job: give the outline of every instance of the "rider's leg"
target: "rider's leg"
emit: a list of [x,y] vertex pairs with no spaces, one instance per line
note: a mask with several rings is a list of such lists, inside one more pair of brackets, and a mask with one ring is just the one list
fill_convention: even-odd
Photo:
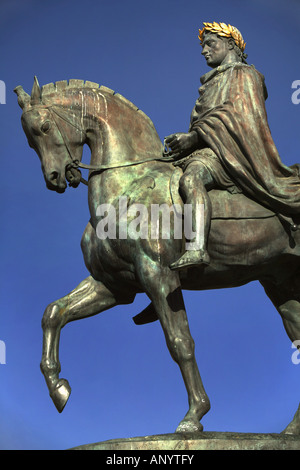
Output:
[[[175,262],[170,265],[170,268],[175,270],[193,266],[198,266],[202,264],[208,265],[210,261],[209,255],[207,251],[207,243],[212,211],[211,206],[211,202],[207,192],[208,190],[213,188],[215,184],[212,176],[206,167],[199,161],[193,161],[188,166],[180,180],[180,192],[185,205],[189,204],[192,209],[192,222],[191,224],[193,233],[199,233],[199,228],[197,225],[197,210],[199,210],[200,205],[204,205],[203,220],[200,220],[200,224],[203,224],[203,237],[198,247],[196,242],[194,249],[187,249],[183,255]],[[191,242],[195,242],[195,238],[194,240],[189,240],[190,246],[194,247]]]

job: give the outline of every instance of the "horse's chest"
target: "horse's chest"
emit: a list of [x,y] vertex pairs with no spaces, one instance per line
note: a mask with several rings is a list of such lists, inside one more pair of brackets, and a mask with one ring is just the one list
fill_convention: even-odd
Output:
[[97,226],[93,227],[90,221],[86,228],[81,241],[81,246],[86,266],[92,275],[97,279],[107,276],[116,275],[124,276],[125,273],[132,271],[126,259],[126,251],[125,247],[120,246],[120,240],[114,238],[104,234],[105,233],[98,233]]

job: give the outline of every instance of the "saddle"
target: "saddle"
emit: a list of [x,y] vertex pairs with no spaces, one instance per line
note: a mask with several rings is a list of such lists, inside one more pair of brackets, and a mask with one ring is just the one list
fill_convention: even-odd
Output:
[[225,190],[212,190],[208,193],[212,204],[212,219],[259,219],[273,217],[277,214],[244,195],[243,193],[230,193]]

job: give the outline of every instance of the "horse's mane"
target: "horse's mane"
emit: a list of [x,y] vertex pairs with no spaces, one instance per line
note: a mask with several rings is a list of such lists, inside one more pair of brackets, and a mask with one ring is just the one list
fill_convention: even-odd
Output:
[[119,100],[127,106],[137,112],[141,116],[148,121],[149,124],[155,129],[154,125],[152,121],[146,114],[130,101],[126,98],[120,94],[109,88],[101,84],[101,86],[97,83],[86,80],[87,81],[76,79],[72,79],[68,80],[64,80],[53,83],[46,84],[42,86],[42,99],[52,99],[68,91],[73,92],[77,90],[98,93],[103,93],[114,96],[118,100]]

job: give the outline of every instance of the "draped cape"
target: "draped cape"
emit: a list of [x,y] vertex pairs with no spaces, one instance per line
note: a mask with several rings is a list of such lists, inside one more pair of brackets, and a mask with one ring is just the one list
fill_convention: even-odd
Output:
[[263,75],[252,66],[240,63],[234,63],[217,67],[200,78],[202,85],[199,89],[199,97],[191,114],[190,131],[196,131],[203,143],[214,151],[227,173],[235,184],[247,195],[269,208],[284,215],[300,214],[300,189],[299,168],[297,164],[290,167],[283,164],[273,141],[268,123],[265,103],[267,92]]

